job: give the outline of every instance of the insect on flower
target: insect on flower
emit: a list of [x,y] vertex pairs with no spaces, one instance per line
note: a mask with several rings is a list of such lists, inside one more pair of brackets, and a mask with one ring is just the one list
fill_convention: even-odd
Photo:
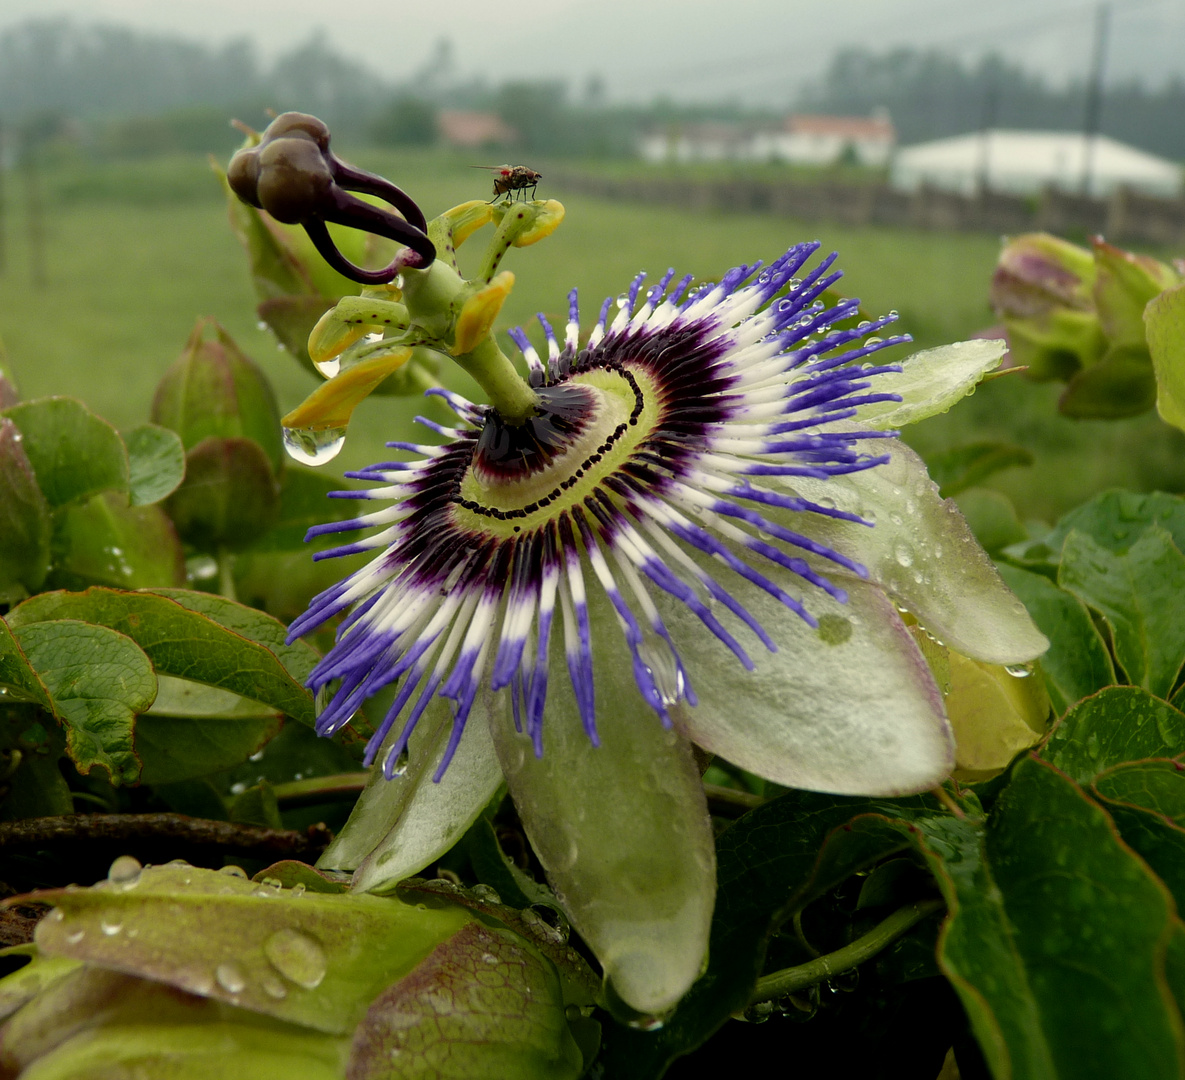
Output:
[[509,166],[471,166],[495,172],[493,191],[494,198],[491,202],[497,201],[499,196],[521,191],[526,200],[526,190],[530,189],[531,199],[535,199],[535,192],[537,185],[542,178],[541,174],[523,165]]

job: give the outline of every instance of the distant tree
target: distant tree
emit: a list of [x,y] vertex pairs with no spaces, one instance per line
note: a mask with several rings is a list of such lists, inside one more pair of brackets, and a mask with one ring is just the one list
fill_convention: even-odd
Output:
[[426,146],[434,144],[437,137],[437,110],[434,104],[412,96],[402,95],[392,100],[387,107],[380,112],[369,129],[372,137],[379,145],[402,146]]
[[[1079,130],[1083,124],[1084,88],[1080,82],[1053,88],[1039,76],[995,54],[966,62],[937,51],[900,48],[879,54],[859,47],[838,51],[823,76],[802,92],[799,108],[838,114],[867,115],[876,107],[887,107],[904,144],[978,130],[986,125],[1001,128]],[[1101,125],[1103,133],[1159,154],[1178,159],[1185,157],[1185,85],[1178,79],[1156,90],[1134,83],[1104,89]]]

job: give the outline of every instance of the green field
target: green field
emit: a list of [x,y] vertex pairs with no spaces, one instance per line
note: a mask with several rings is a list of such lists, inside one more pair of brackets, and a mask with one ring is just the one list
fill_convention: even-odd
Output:
[[[154,383],[181,348],[197,316],[213,315],[274,380],[283,410],[296,405],[315,383],[255,325],[254,300],[243,255],[229,230],[219,186],[203,159],[173,158],[102,165],[66,161],[45,172],[47,285],[32,288],[20,176],[8,175],[7,264],[0,282],[0,331],[9,352],[9,365],[24,395],[75,394],[119,426],[131,426],[147,417]],[[845,291],[861,298],[870,314],[897,309],[903,327],[924,348],[966,336],[992,321],[985,297],[999,242],[993,237],[798,223],[771,215],[702,213],[610,203],[552,189],[545,178],[538,194],[564,201],[568,219],[548,241],[510,255],[505,265],[517,274],[517,286],[504,312],[506,327],[524,322],[540,310],[563,322],[568,288],[580,287],[587,326],[605,295],[618,295],[642,268],[655,279],[671,266],[702,279],[714,278],[738,262],[774,257],[795,241],[814,237],[841,254]],[[1008,439],[1032,450],[1037,466],[999,475],[996,485],[1013,496],[1023,516],[1049,519],[1104,486],[1185,490],[1185,440],[1151,416],[1119,423],[1071,422],[1053,412],[1058,389],[1009,378],[990,383],[956,411],[911,430],[910,438],[922,452],[983,438]],[[457,202],[486,195],[489,176],[437,155],[358,152],[358,163],[381,170],[406,188],[431,215]],[[349,469],[383,457],[383,440],[407,437],[417,403],[374,397],[360,408],[338,466]]]

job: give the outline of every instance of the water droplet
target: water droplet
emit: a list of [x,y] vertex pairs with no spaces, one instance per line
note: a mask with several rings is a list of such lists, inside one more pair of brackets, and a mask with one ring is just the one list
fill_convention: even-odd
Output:
[[67,943],[72,945],[77,944],[85,938],[85,931],[81,929],[66,934],[66,939]]
[[232,962],[227,962],[218,965],[215,972],[216,981],[223,989],[232,994],[239,994],[246,986],[246,979],[240,968]]
[[523,924],[543,939],[556,944],[566,944],[570,935],[570,927],[565,916],[555,908],[545,904],[536,904],[522,911]]
[[397,758],[392,769],[391,775],[393,779],[405,776],[409,768],[410,758],[409,750],[405,747],[400,753]]
[[287,989],[281,980],[269,973],[265,973],[260,980],[263,989],[266,994],[276,1000],[283,1000],[287,995]]
[[306,886],[302,883],[297,883],[291,888],[290,893],[292,897],[297,898],[303,896],[306,891]]
[[262,332],[267,332],[269,328],[267,323],[263,320],[259,320],[256,325],[258,330]]
[[628,294],[622,293],[616,300],[616,304],[619,309],[628,309],[629,305],[629,299]]
[[252,891],[251,895],[259,897],[272,898],[280,895],[283,886],[281,881],[275,878],[267,877],[261,880]]
[[323,948],[308,935],[294,929],[284,929],[274,933],[266,939],[262,948],[268,960],[279,973],[294,983],[307,989],[313,989],[321,983],[327,971],[327,960]]
[[63,912],[59,909],[54,909],[47,918],[51,922],[59,922],[63,921],[65,917]]
[[346,427],[336,427],[317,430],[309,428],[305,429],[296,429],[284,427],[282,431],[284,446],[289,456],[300,463],[315,466],[324,464],[336,457],[345,443]]
[[494,955],[490,953],[484,953],[482,957],[483,962],[489,965],[494,965],[498,963],[498,958]]
[[262,760],[264,756],[264,750],[262,749],[249,756],[248,760],[251,762],[256,763]]
[[884,342],[882,338],[874,335],[869,337],[864,340],[864,347],[878,345]]
[[663,704],[668,706],[676,704],[684,694],[685,682],[674,653],[666,642],[658,638],[646,638],[638,648],[639,657],[654,680],[655,688]]
[[115,887],[125,891],[134,888],[139,882],[143,868],[140,862],[132,856],[124,855],[113,860],[108,872],[108,880]]
[[336,356],[331,359],[319,362],[314,361],[314,366],[321,375],[326,379],[331,379],[337,375],[340,368],[340,359]]
[[908,567],[912,565],[913,561],[913,556],[911,551],[903,545],[899,545],[895,551],[895,556],[897,563],[903,567]]
[[239,795],[246,791],[247,787],[246,782],[239,782],[233,783],[230,790],[232,795]]
[[1004,670],[1011,676],[1018,678],[1024,678],[1029,677],[1032,673],[1031,667],[1027,665],[1007,665]]
[[173,868],[188,867],[192,864],[183,859],[174,859],[163,865],[167,868]]
[[472,894],[479,899],[488,903],[497,904],[501,904],[501,897],[497,890],[486,884],[479,883],[471,889]]
[[248,877],[244,869],[236,865],[227,865],[220,868],[219,872],[229,876],[246,879]]
[[119,934],[123,928],[123,922],[114,916],[105,916],[101,919],[100,928],[103,934],[107,936],[114,936]]

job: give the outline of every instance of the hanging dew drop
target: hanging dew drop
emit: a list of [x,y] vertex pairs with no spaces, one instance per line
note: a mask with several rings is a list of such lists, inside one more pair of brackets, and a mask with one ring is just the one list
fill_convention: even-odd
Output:
[[1007,674],[1016,678],[1024,678],[1029,677],[1032,673],[1031,667],[1024,665],[1008,665],[1004,667]]
[[391,773],[392,778],[400,778],[406,775],[409,767],[410,759],[409,750],[405,747],[400,753],[394,763]]
[[340,361],[338,357],[334,357],[324,361],[314,361],[314,366],[321,375],[326,379],[331,379],[338,374],[340,367]]
[[336,457],[345,443],[346,427],[337,427],[321,429],[297,429],[284,427],[283,432],[283,440],[286,451],[291,458],[303,464],[317,466],[324,464]]

